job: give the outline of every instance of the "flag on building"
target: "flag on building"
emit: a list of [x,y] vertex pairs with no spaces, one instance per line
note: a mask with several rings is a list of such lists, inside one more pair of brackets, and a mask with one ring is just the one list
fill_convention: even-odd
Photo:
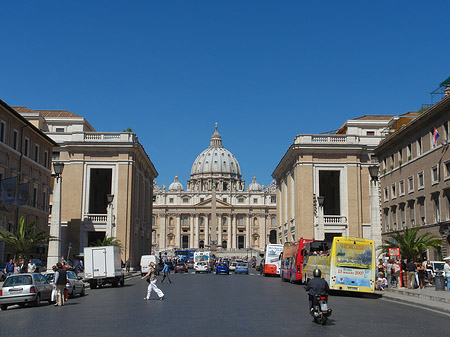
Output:
[[437,143],[437,139],[439,138],[439,134],[436,127],[434,127],[433,136],[433,147],[435,147]]
[[25,183],[23,184],[19,184],[17,188],[16,200],[16,204],[19,206],[22,206],[27,204],[29,199],[29,189],[30,183]]
[[11,178],[3,179],[1,182],[2,200],[3,204],[11,204],[15,202],[16,191],[17,185],[17,177],[13,177]]

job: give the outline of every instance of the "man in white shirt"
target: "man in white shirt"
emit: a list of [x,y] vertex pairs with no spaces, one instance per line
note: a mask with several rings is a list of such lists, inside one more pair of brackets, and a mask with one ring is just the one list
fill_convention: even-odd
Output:
[[27,271],[28,273],[32,273],[36,271],[36,266],[32,259],[31,260],[30,258],[29,263],[27,267]]
[[444,266],[444,270],[445,276],[447,280],[447,291],[450,291],[450,260],[447,260],[445,265]]

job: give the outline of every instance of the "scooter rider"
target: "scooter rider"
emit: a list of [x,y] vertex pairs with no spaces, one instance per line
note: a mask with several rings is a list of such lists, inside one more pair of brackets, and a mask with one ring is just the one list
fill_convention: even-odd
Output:
[[314,278],[308,281],[307,285],[305,290],[308,291],[309,297],[309,301],[310,311],[314,310],[313,309],[313,300],[315,295],[328,295],[329,289],[328,283],[322,278],[321,277],[321,270],[316,268],[313,272],[313,274]]

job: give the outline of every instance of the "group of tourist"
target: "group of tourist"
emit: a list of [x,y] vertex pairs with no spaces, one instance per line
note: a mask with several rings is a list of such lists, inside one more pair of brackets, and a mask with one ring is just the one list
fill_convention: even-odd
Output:
[[36,271],[36,264],[32,261],[34,260],[30,259],[28,264],[27,265],[24,259],[22,259],[18,262],[14,262],[11,258],[10,260],[6,265],[4,269],[4,273],[8,276],[13,274],[26,273],[31,273]]
[[[427,284],[432,286],[433,278],[433,267],[430,261],[419,261],[415,262],[411,260],[410,261],[406,260],[400,261],[396,259],[389,259],[386,264],[382,259],[380,259],[377,268],[377,273],[378,277],[376,283],[376,290],[383,290],[387,287],[406,287],[409,289],[414,289],[418,288],[423,289]],[[450,266],[450,260],[446,265]],[[448,283],[446,288],[450,290]]]

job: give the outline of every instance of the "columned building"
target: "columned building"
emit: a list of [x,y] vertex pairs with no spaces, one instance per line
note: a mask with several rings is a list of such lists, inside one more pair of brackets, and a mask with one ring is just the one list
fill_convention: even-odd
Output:
[[61,250],[65,257],[71,246],[71,257],[98,240],[102,240],[105,236],[118,238],[122,245],[122,260],[131,259],[132,265],[136,265],[140,260],[141,255],[151,253],[152,242],[151,231],[151,224],[153,192],[153,182],[158,173],[138,138],[133,132],[97,132],[85,118],[65,110],[32,110],[25,107],[14,108],[24,117],[43,131],[59,145],[53,149],[53,162],[64,163],[61,181]]
[[330,240],[335,236],[350,236],[374,239],[377,245],[381,243],[381,230],[379,200],[379,187],[376,181],[376,173],[372,178],[369,168],[378,166],[377,160],[372,157],[374,149],[383,138],[406,117],[374,115],[370,115],[346,121],[342,127],[332,134],[298,134],[276,167],[272,175],[277,184],[277,211],[279,244],[301,239]]
[[[212,238],[211,233],[212,226],[216,225],[218,251],[229,252],[235,252],[239,250],[253,250],[262,251],[269,242],[276,243],[276,188],[274,182],[268,187],[260,185],[255,178],[247,186],[242,178],[241,170],[238,162],[232,153],[223,147],[221,137],[216,127],[215,131],[211,138],[210,146],[198,155],[192,166],[186,190],[176,176],[167,189],[164,184],[161,188],[155,184],[154,190],[153,219],[154,250],[160,252],[178,249],[196,249],[210,247]],[[216,219],[216,224],[213,224],[213,196],[215,201]]]

